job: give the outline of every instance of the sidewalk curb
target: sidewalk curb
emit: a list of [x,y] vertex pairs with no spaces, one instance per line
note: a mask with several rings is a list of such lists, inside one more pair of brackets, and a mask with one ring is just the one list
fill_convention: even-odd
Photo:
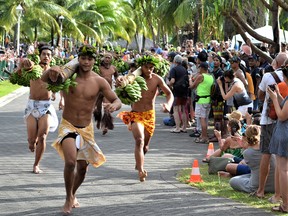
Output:
[[20,87],[20,88],[5,96],[1,97],[0,98],[0,107],[2,107],[9,103],[18,97],[19,97],[24,94],[28,92],[29,91],[29,87]]

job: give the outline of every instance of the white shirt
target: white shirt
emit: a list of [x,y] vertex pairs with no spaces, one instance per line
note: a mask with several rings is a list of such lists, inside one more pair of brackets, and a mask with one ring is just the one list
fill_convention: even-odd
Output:
[[[269,118],[267,114],[267,100],[269,99],[269,95],[266,90],[267,90],[268,85],[271,85],[276,83],[276,82],[272,74],[270,73],[265,73],[262,78],[261,82],[259,85],[259,89],[267,94],[265,94],[265,99],[263,105],[263,109],[261,115],[260,125],[266,125],[274,123],[275,121]],[[280,68],[276,70],[275,71],[281,81],[283,81],[283,76],[282,69]]]

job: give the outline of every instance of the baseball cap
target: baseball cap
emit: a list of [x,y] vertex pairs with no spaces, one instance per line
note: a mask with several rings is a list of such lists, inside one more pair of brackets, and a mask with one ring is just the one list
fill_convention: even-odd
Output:
[[241,62],[241,60],[238,56],[234,56],[228,61],[233,62]]
[[253,55],[248,56],[248,59],[251,59],[258,60],[258,56],[255,54],[251,54]]

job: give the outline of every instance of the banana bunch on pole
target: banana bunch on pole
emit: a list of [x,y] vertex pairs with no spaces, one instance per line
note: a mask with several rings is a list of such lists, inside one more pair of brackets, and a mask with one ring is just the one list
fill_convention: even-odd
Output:
[[52,82],[49,78],[47,82],[48,84],[47,89],[53,92],[54,93],[60,91],[64,91],[67,93],[69,92],[69,88],[72,87],[76,87],[77,85],[76,79],[77,75],[77,73],[75,73],[76,69],[78,66],[78,58],[74,58],[69,62],[65,64],[66,65],[60,67],[61,71],[61,75],[56,82]]
[[19,71],[15,71],[12,73],[11,74],[9,77],[9,79],[10,83],[11,83],[15,85],[18,84],[16,85],[26,86],[24,87],[29,87],[30,85],[30,81],[25,79],[21,74],[21,70]]
[[71,78],[66,79],[63,83],[55,85],[51,84],[48,84],[47,89],[53,92],[54,93],[58,92],[59,91],[65,91],[67,94],[69,91],[69,87],[72,86],[70,87],[75,87],[77,86],[77,82],[75,81],[77,76],[77,73],[74,73]]
[[34,65],[31,70],[27,70],[24,68],[21,69],[23,78],[27,80],[27,81],[39,79],[41,77],[43,69],[42,68],[40,65]]
[[123,76],[118,79],[120,83],[120,84],[117,88],[116,86],[115,92],[123,104],[130,105],[138,101],[142,98],[141,92],[144,90],[146,91],[148,89],[146,83],[145,79],[141,76],[137,76],[134,74],[129,74],[124,76]]

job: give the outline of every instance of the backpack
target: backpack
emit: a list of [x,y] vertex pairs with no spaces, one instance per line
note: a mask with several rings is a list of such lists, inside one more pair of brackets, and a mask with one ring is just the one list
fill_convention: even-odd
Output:
[[176,81],[178,82],[174,83],[173,88],[177,89],[181,91],[181,90],[186,91],[186,90],[189,86],[189,79],[188,72],[186,72],[188,73],[183,76],[178,80]]
[[[272,100],[269,98],[267,102],[267,113],[268,117],[272,119],[273,120],[277,120],[278,117],[277,116],[275,108]],[[277,84],[281,82],[281,81],[278,76],[275,72],[270,72]]]

